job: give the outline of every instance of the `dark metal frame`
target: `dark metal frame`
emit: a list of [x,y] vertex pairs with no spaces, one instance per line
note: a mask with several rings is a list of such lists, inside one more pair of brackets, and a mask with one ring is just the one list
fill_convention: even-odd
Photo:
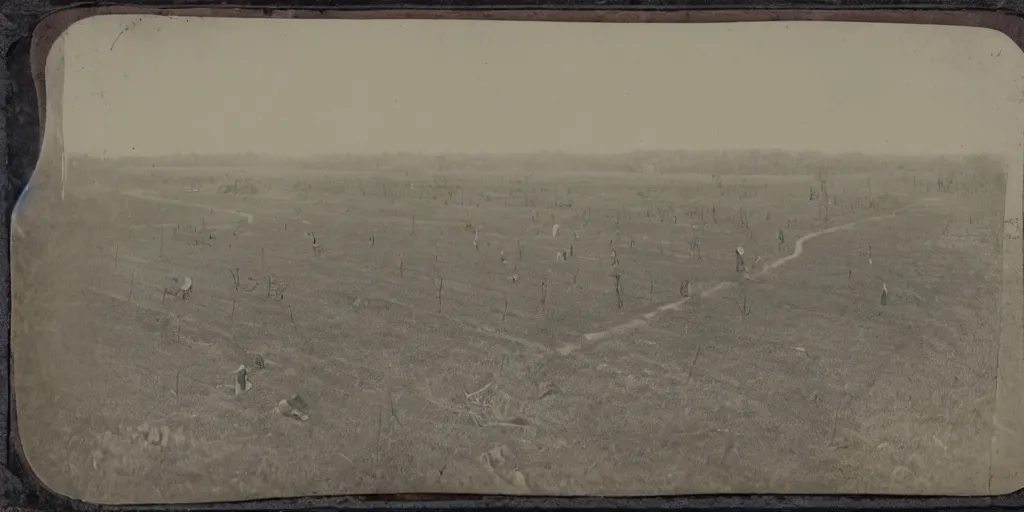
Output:
[[242,0],[238,2],[190,0],[0,0],[0,90],[5,108],[0,123],[0,206],[4,214],[0,233],[0,297],[0,398],[9,405],[0,409],[0,465],[0,507],[12,510],[244,510],[333,509],[529,509],[732,510],[949,510],[1024,509],[1024,491],[996,497],[806,496],[802,495],[716,496],[629,499],[595,498],[524,498],[493,496],[405,495],[265,500],[196,506],[161,505],[122,507],[92,505],[60,496],[46,488],[34,475],[21,452],[10,375],[10,222],[13,205],[39,158],[43,113],[32,68],[42,69],[40,55],[45,56],[56,38],[74,21],[95,14],[123,13],[152,14],[171,13],[210,16],[320,18],[437,18],[668,23],[742,21],[817,20],[916,23],[986,27],[1002,31],[1024,49],[1024,0],[530,0]]

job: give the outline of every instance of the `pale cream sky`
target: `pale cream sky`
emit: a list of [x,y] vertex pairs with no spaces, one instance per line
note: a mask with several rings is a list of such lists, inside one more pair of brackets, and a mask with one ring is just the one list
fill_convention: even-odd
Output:
[[79,21],[68,31],[64,138],[68,151],[110,155],[225,152],[286,154],[400,151],[451,152],[512,152],[546,150],[592,153],[652,149],[774,148],[803,150],[914,153],[990,151],[1016,153],[1024,141],[1024,55],[1008,37],[992,30],[954,27],[806,22],[739,24],[577,24],[526,22],[362,20],[276,20],[105,16]]

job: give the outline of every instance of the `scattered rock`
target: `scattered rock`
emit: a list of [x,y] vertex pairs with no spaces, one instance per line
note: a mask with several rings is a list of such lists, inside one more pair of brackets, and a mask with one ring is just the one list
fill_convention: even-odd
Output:
[[307,421],[310,417],[301,410],[305,407],[305,401],[298,395],[293,395],[292,397],[280,400],[276,408],[277,412],[287,417],[294,418],[303,421]]
[[537,398],[539,400],[543,399],[562,392],[558,387],[551,383],[542,383],[540,386],[540,392]]
[[189,277],[185,276],[181,277],[173,276],[169,276],[165,281],[165,285],[163,291],[164,297],[169,296],[179,298],[186,301],[192,293],[193,285],[193,280]]
[[890,484],[899,491],[913,484],[915,477],[914,472],[907,467],[902,465],[898,465],[893,470],[890,477]]
[[301,409],[307,409],[308,405],[304,399],[298,394],[294,394],[288,398],[289,403],[295,407]]
[[515,470],[510,473],[510,478],[511,483],[517,487],[524,488],[528,488],[526,481],[525,475],[519,470]]
[[493,448],[484,454],[484,462],[493,469],[497,469],[505,465],[507,448],[503,445],[500,445]]
[[234,373],[233,380],[234,394],[238,395],[251,389],[252,388],[252,384],[249,378],[249,373],[245,365],[241,365]]

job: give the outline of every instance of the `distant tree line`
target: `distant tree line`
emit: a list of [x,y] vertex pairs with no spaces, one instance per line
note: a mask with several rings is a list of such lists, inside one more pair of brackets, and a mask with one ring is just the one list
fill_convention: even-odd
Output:
[[393,173],[446,172],[466,171],[503,173],[527,170],[538,172],[592,172],[676,174],[697,173],[722,175],[757,174],[797,175],[835,174],[885,171],[934,174],[945,171],[1004,172],[1006,162],[996,156],[987,154],[916,156],[853,153],[833,154],[760,150],[742,151],[652,151],[607,155],[582,155],[557,152],[505,155],[492,155],[393,153],[366,155],[319,155],[299,158],[261,155],[253,153],[231,154],[196,154],[109,158],[76,154],[68,159],[71,166],[108,170],[171,167],[198,168],[208,167],[281,168],[332,171],[376,171]]

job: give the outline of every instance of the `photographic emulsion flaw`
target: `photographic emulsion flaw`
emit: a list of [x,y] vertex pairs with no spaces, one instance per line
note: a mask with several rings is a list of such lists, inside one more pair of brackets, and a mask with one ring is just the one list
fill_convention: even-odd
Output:
[[440,20],[292,20],[107,15],[78,20],[58,40],[46,61],[46,126],[40,160],[14,215],[12,232],[13,370],[20,449],[35,475],[53,492],[97,503],[179,503],[322,495],[412,493],[641,496],[716,493],[997,495],[1024,487],[1021,204],[1024,131],[1024,54],[1010,38],[994,30],[948,26],[806,22],[658,24]]

